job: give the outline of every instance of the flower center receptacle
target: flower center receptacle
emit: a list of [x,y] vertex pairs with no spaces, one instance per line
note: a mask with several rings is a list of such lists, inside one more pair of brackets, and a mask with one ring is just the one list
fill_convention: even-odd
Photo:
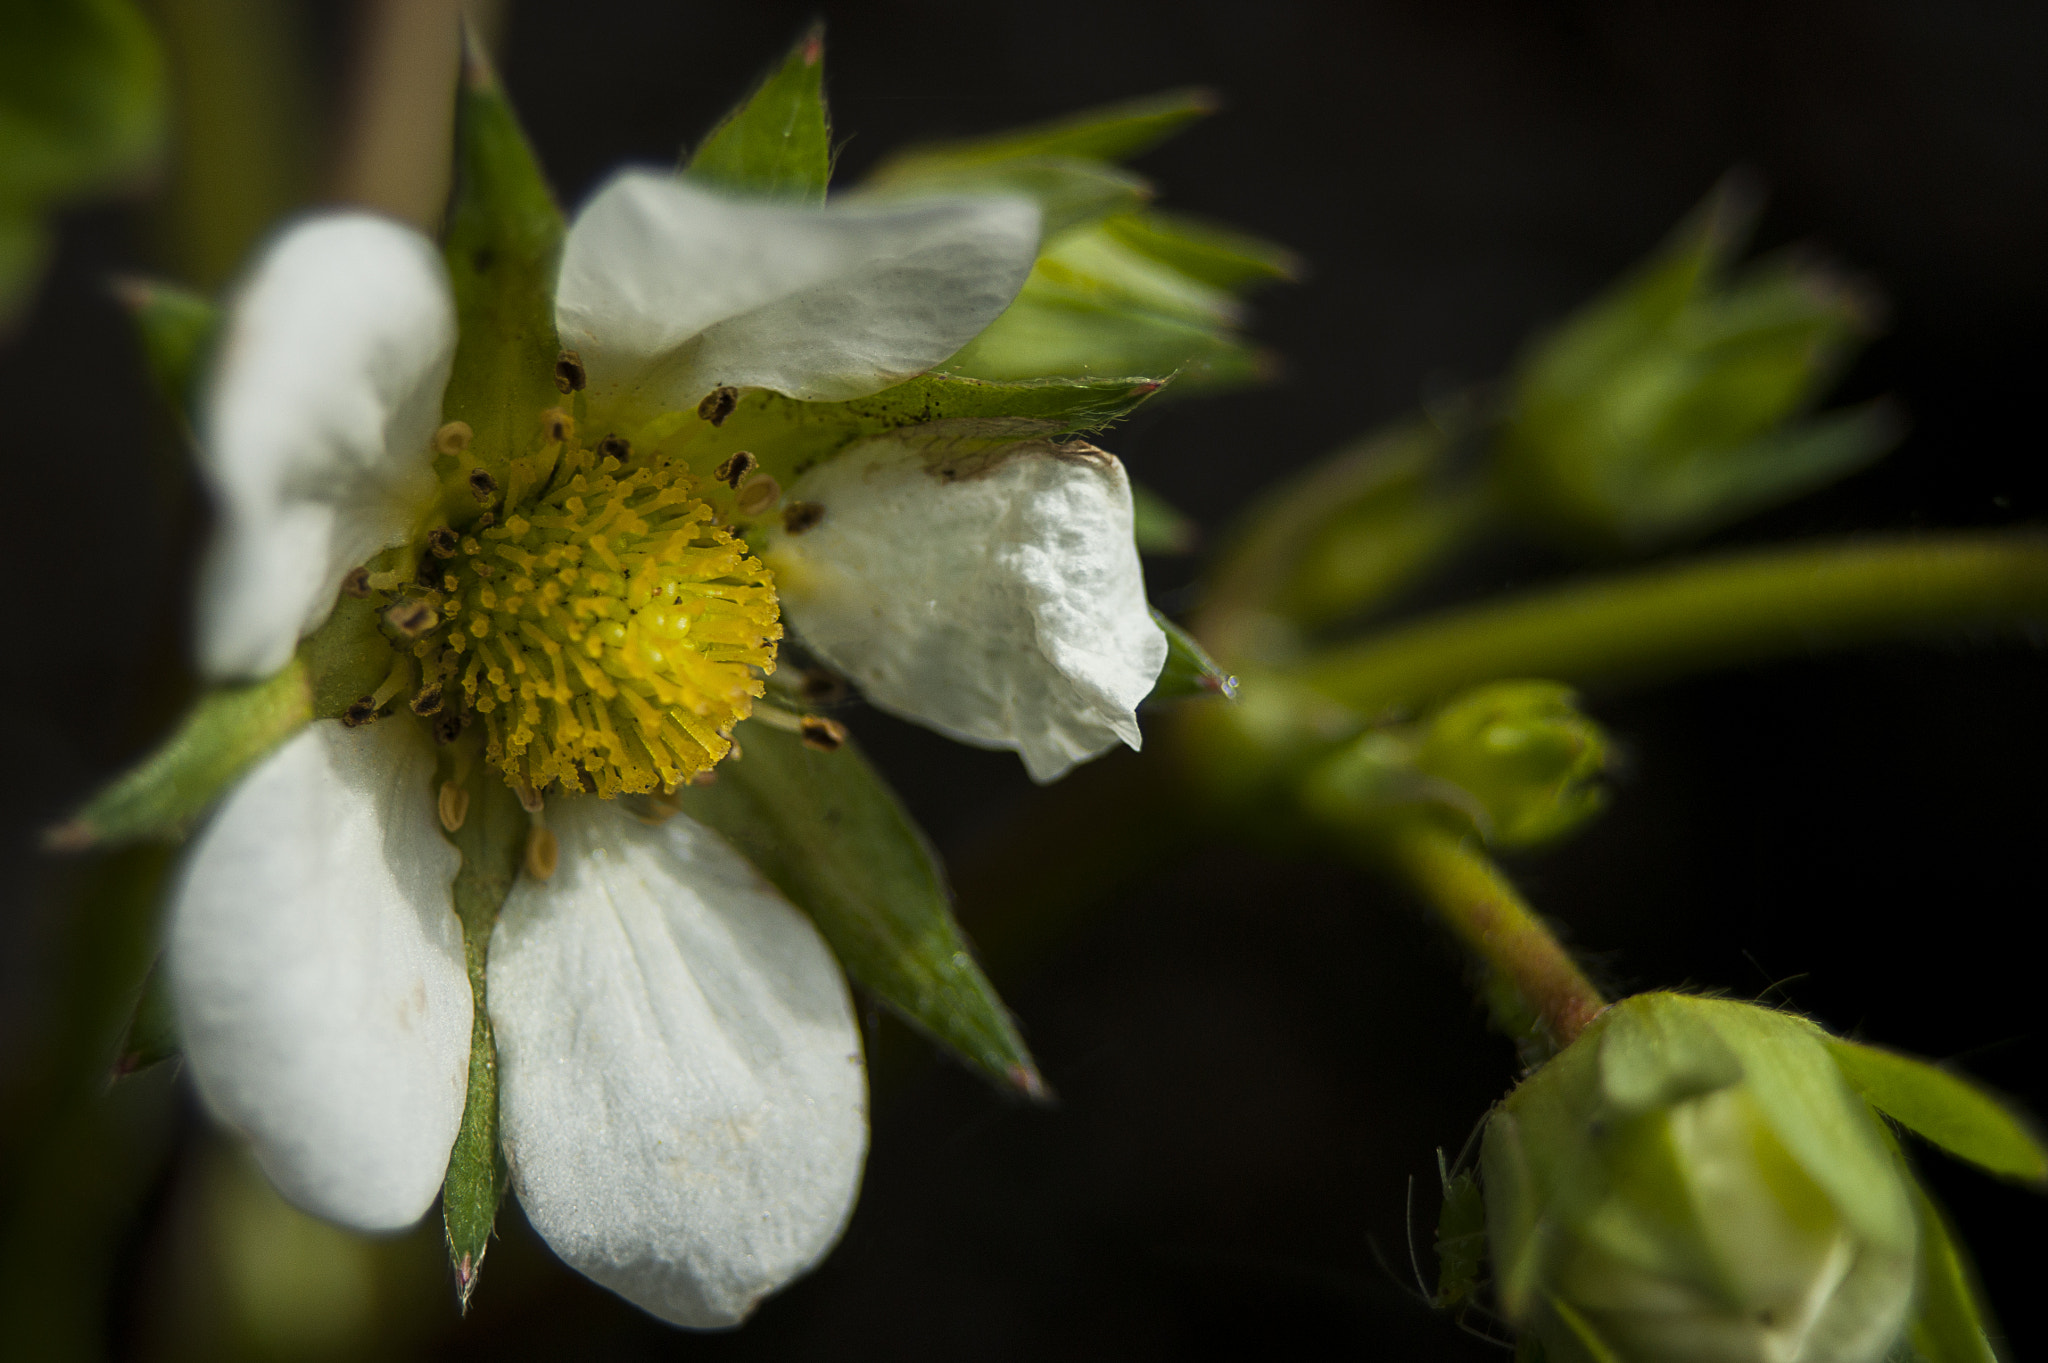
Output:
[[781,628],[772,575],[695,494],[695,483],[683,466],[650,464],[627,469],[618,440],[587,450],[566,430],[549,468],[517,502],[486,512],[466,534],[433,530],[422,549],[416,593],[392,609],[414,611],[393,627],[410,636],[420,675],[411,708],[420,715],[444,715],[444,735],[466,719],[485,727],[485,758],[525,793],[537,795],[552,786],[610,796],[673,790],[727,755],[732,725],[748,716],[774,664]]

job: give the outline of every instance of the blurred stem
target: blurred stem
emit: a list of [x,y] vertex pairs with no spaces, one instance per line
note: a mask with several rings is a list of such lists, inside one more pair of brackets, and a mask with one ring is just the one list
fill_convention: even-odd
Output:
[[335,198],[381,211],[433,233],[439,227],[450,183],[456,77],[460,64],[462,0],[366,0],[360,7],[359,49],[333,183]]
[[2019,532],[1922,535],[1752,552],[1594,580],[1438,615],[1322,654],[1294,675],[1314,688],[1366,714],[1437,699],[1478,682],[1509,677],[1547,677],[1578,684],[1642,683],[1709,667],[1891,639],[1985,629],[2014,631],[2048,622],[2048,536],[2029,530]]
[[1494,862],[1470,839],[1424,816],[1403,820],[1374,841],[1379,856],[1420,894],[1435,915],[1476,959],[1485,974],[1484,1000],[1497,1026],[1517,1041],[1527,1060],[1538,1061],[1570,1044],[1607,1003]]
[[157,212],[172,271],[197,286],[209,289],[227,280],[259,237],[304,201],[311,184],[315,122],[292,8],[261,0],[158,0],[155,10],[171,61],[176,111],[172,186]]

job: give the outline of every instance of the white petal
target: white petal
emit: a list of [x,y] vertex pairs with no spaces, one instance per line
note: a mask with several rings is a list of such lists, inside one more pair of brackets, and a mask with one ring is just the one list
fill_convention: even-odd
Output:
[[806,646],[858,683],[874,705],[969,743],[1018,750],[1032,778],[1044,783],[1120,741],[1140,747],[1135,707],[1149,694],[1166,659],[1166,637],[1150,616],[1133,535],[1129,480],[1117,459],[1092,448],[1028,441],[965,459],[893,436],[867,442],[804,475],[790,495],[823,508],[823,521],[798,536],[777,531],[767,542],[785,613]]
[[217,680],[267,675],[288,660],[298,639],[326,618],[344,574],[377,552],[408,539],[435,490],[429,452],[454,351],[457,325],[445,272],[434,247],[417,231],[366,213],[338,213],[308,219],[270,244],[230,305],[222,347],[199,412],[199,463],[216,505],[217,523],[200,582],[199,654],[202,671]]
[[559,870],[545,883],[522,877],[505,905],[491,944],[487,997],[499,1049],[503,1144],[526,1216],[561,1258],[594,1280],[672,1323],[703,1328],[736,1325],[760,1299],[816,1264],[835,1242],[854,1203],[865,1149],[865,1079],[859,1037],[839,967],[812,925],[716,835],[680,816],[658,829],[638,824],[610,801],[563,801],[549,821],[560,840]]
[[194,844],[171,909],[167,961],[183,1045],[202,1095],[216,1115],[251,1138],[260,1164],[282,1194],[304,1210],[361,1230],[395,1229],[419,1219],[439,1190],[464,1104],[473,1012],[460,931],[449,897],[460,857],[440,833],[431,792],[434,760],[430,742],[410,722],[390,720],[352,731],[333,721],[316,722],[277,750],[239,784]]
[[1002,197],[935,199],[908,204],[813,207],[731,200],[667,175],[628,171],[615,177],[581,212],[567,237],[557,290],[557,321],[563,344],[580,352],[596,399],[618,396],[671,408],[692,406],[717,385],[765,387],[804,400],[842,400],[867,395],[940,364],[996,319],[1018,293],[1036,255],[1039,217],[1035,204]]

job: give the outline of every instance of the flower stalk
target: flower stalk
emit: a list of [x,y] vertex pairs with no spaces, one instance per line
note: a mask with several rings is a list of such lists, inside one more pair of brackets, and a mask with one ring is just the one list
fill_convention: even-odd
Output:
[[2013,630],[2048,620],[2048,537],[2031,531],[1903,536],[1742,553],[1547,589],[1438,615],[1323,654],[1297,673],[1314,688],[1367,714],[1435,698],[1499,677],[1542,676],[1580,685],[1650,682],[1705,668],[1892,639],[1971,630]]
[[1471,837],[1425,815],[1392,822],[1376,841],[1379,858],[1417,892],[1431,912],[1478,962],[1485,977],[1481,995],[1497,1027],[1514,1039],[1528,1061],[1538,1062],[1573,1042],[1608,1003],[1500,869]]

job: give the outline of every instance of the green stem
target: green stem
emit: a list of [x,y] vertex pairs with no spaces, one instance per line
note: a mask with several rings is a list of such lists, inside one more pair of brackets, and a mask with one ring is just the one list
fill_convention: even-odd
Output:
[[1317,689],[1366,713],[1436,699],[1482,681],[1510,677],[1548,677],[1580,684],[1640,683],[1700,669],[1894,638],[1985,630],[2013,632],[2048,621],[2048,535],[2032,531],[1914,535],[1742,553],[1528,593],[1515,599],[1449,612],[1322,654],[1297,674]]
[[1528,1059],[1539,1060],[1570,1044],[1607,1003],[1502,872],[1472,839],[1424,817],[1397,824],[1378,843],[1384,859],[1419,893],[1436,916],[1483,967],[1486,979],[1485,1001],[1500,1029],[1517,1039]]

